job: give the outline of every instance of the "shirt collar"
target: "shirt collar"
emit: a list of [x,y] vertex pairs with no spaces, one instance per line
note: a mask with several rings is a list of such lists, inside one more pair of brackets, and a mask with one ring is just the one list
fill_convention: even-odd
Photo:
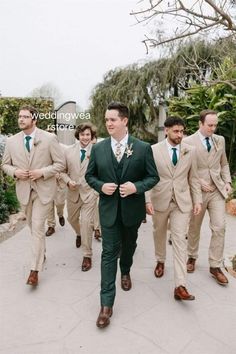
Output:
[[[205,145],[205,143],[206,139],[205,141],[206,137],[206,136],[203,135],[200,131],[201,130],[198,130],[198,134],[202,142],[204,142]],[[212,137],[209,137],[210,143],[212,141]]]
[[167,137],[166,140],[165,138],[168,149],[172,151],[172,148],[176,148],[177,150],[178,152],[180,148],[180,144],[179,144],[175,146],[173,146],[169,143]]
[[23,132],[24,136],[24,140],[26,136],[30,136],[33,140],[35,138],[36,130],[37,129],[36,127],[32,133],[28,135]]
[[124,138],[120,141],[119,142],[112,137],[111,138],[111,142],[112,146],[116,146],[117,143],[118,145],[118,143],[125,147],[126,145],[127,147],[128,141],[128,133],[127,133]]

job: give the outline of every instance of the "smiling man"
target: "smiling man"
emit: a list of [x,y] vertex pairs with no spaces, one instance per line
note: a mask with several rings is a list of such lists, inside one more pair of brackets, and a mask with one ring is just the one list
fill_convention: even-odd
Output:
[[195,271],[195,265],[198,254],[201,226],[206,210],[208,210],[210,220],[211,238],[208,257],[210,269],[210,273],[220,285],[226,285],[228,281],[227,277],[224,275],[221,269],[223,258],[225,231],[225,199],[231,191],[231,179],[229,167],[225,151],[225,142],[224,137],[214,134],[216,130],[218,122],[217,113],[211,110],[205,110],[200,113],[199,122],[199,130],[192,135],[184,139],[185,142],[196,147],[197,165],[201,186],[203,198],[202,212],[198,215],[192,216],[188,234],[188,253],[187,270],[190,274]]
[[32,253],[31,262],[31,271],[26,284],[34,286],[38,285],[38,272],[42,270],[45,254],[45,222],[52,202],[55,197],[57,187],[55,175],[60,172],[65,168],[63,153],[57,140],[56,135],[46,132],[36,127],[38,113],[35,108],[28,106],[20,108],[18,119],[18,124],[21,132],[9,138],[8,138],[2,162],[2,168],[5,173],[16,179],[16,192],[22,208],[26,215],[27,221],[31,231],[31,249]]
[[133,262],[133,257],[136,247],[139,226],[146,216],[145,207],[145,199],[144,192],[152,188],[159,180],[150,145],[139,140],[129,135],[127,128],[129,113],[128,109],[123,103],[113,102],[109,104],[105,114],[106,127],[110,137],[94,145],[91,156],[86,175],[86,179],[89,185],[100,194],[99,208],[102,236],[102,244],[103,248],[102,252],[101,271],[101,290],[100,294],[101,302],[101,309],[96,323],[99,328],[103,328],[109,325],[116,292],[115,284],[117,269],[117,261],[120,254],[121,286],[124,291],[129,291],[132,286],[130,274],[130,270]]
[[92,265],[92,245],[93,225],[93,221],[98,195],[87,183],[85,179],[85,174],[89,161],[92,145],[92,141],[96,133],[95,128],[91,123],[82,123],[76,127],[75,136],[78,141],[76,143],[65,150],[66,164],[66,173],[62,173],[61,176],[68,187],[67,200],[68,220],[72,227],[76,233],[76,247],[79,248],[82,244],[83,258],[82,265],[81,267],[82,271],[87,271],[91,269]]

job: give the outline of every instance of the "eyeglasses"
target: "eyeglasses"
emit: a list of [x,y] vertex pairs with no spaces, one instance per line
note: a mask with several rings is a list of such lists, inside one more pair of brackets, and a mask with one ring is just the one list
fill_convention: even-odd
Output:
[[32,118],[31,115],[19,115],[18,118],[24,118],[24,119],[28,118]]

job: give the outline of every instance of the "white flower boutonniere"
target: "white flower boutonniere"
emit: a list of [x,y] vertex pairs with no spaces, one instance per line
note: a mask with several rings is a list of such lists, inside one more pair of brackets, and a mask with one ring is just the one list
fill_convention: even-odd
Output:
[[222,147],[222,145],[220,139],[213,138],[213,142],[217,150],[218,149]]
[[129,146],[127,143],[125,150],[124,154],[125,153],[127,157],[128,159],[131,155],[132,157],[133,152],[132,148],[133,144],[132,142]]

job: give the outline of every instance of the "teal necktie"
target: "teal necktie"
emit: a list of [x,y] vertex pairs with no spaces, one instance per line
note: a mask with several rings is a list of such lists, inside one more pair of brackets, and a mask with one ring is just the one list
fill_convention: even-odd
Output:
[[207,150],[209,153],[211,149],[211,145],[209,141],[209,137],[207,137],[205,138],[206,142]]
[[172,148],[173,153],[172,154],[172,160],[174,167],[176,165],[178,160],[177,157],[177,151],[176,153],[177,149],[178,148]]
[[84,159],[86,154],[86,150],[85,149],[81,149],[81,156],[80,160],[81,158],[81,163]]
[[25,138],[26,142],[25,145],[28,152],[30,152],[30,144],[31,136],[26,136]]

